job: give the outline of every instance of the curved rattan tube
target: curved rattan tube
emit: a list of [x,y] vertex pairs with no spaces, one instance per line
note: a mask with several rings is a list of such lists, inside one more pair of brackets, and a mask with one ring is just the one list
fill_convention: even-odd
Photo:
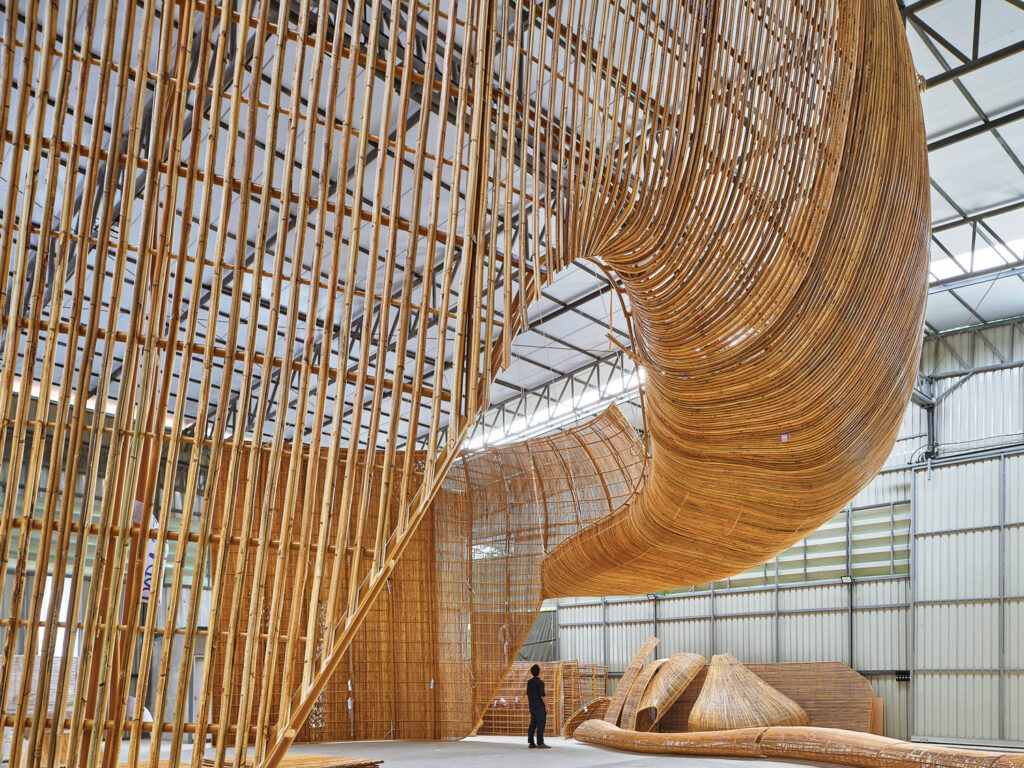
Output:
[[599,697],[578,708],[566,721],[562,729],[562,734],[564,738],[572,738],[577,728],[584,722],[591,719],[602,719],[606,713],[608,705],[612,700],[608,697]]
[[614,692],[604,717],[605,721],[617,726],[624,705],[634,683],[641,673],[647,658],[653,650],[660,642],[660,638],[650,637],[639,650],[624,672]]
[[707,755],[809,760],[861,768],[908,768],[914,766],[925,768],[1018,768],[1024,765],[1024,754],[1005,754],[910,743],[881,736],[829,728],[799,727],[750,728],[694,733],[641,733],[623,730],[604,721],[588,720],[575,730],[575,738],[583,742],[641,753],[688,755]]
[[719,654],[712,657],[703,687],[690,713],[688,727],[690,732],[725,730],[762,726],[805,726],[809,724],[808,716],[801,706],[762,680],[729,654]]
[[[861,3],[815,4],[778,42],[792,52],[804,21],[814,20],[821,58],[779,88],[780,113],[755,136],[739,131],[733,104],[680,101],[676,107],[698,110],[697,124],[715,127],[714,137],[696,131],[684,156],[650,193],[649,216],[628,219],[620,229],[595,242],[586,255],[602,258],[621,278],[631,303],[638,356],[647,371],[646,405],[652,460],[645,484],[629,508],[590,527],[561,545],[544,564],[546,596],[627,594],[712,581],[757,565],[817,528],[869,481],[889,452],[911,390],[921,342],[927,259],[928,186],[921,111],[910,56],[898,13],[888,0],[865,0]],[[738,72],[709,72],[703,88],[710,93],[734,87]],[[724,6],[709,18],[723,24]]]
[[651,682],[662,666],[668,662],[668,658],[661,658],[647,664],[636,678],[630,688],[625,700],[620,718],[621,727],[632,730],[636,730],[640,704],[642,698]]
[[702,670],[706,662],[702,656],[690,653],[682,653],[671,656],[654,677],[644,692],[639,704],[635,729],[641,731],[650,731],[665,714]]

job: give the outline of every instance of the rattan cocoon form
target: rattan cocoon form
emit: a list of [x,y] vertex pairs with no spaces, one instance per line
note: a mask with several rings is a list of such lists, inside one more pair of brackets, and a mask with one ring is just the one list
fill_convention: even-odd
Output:
[[638,712],[634,730],[650,731],[668,711],[684,692],[697,675],[703,671],[705,660],[702,656],[690,653],[672,655],[652,679],[644,692],[638,706]]
[[836,729],[809,727],[769,727],[693,733],[642,733],[624,730],[600,720],[587,720],[576,730],[575,738],[580,741],[639,753],[690,755],[708,755],[808,760],[864,768],[1019,768],[1024,765],[1024,754],[1009,754],[911,743],[875,735]]
[[608,705],[612,700],[606,696],[596,698],[585,704],[571,714],[563,726],[562,731],[563,738],[573,738],[576,729],[584,722],[591,719],[602,719],[606,713]]
[[689,715],[688,730],[692,732],[725,730],[761,726],[805,726],[810,723],[807,714],[801,706],[762,680],[729,654],[719,654],[712,657],[701,691]]

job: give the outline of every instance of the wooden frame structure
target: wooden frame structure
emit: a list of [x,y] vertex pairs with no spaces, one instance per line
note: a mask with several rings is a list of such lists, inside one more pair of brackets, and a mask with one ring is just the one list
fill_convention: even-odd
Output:
[[[927,185],[920,109],[899,20],[884,0],[785,1],[766,9],[748,2],[528,0],[389,4],[384,0],[173,0],[26,0],[3,9],[0,63],[0,330],[2,622],[0,695],[14,760],[55,761],[55,729],[68,732],[68,764],[113,768],[125,735],[130,762],[140,763],[144,731],[178,763],[185,739],[216,743],[215,766],[254,746],[260,766],[277,766],[313,711],[440,494],[533,301],[561,267],[581,258],[599,262],[628,298],[636,361],[646,369],[650,465],[636,497],[549,540],[543,526],[530,580],[547,595],[628,592],[706,581],[758,563],[827,519],[870,477],[887,452],[912,385],[924,303]],[[176,673],[204,647],[209,651],[200,672]],[[223,667],[211,660],[223,637]]]

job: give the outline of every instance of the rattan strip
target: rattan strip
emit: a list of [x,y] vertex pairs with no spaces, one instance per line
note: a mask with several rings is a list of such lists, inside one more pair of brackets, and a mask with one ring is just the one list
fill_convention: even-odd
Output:
[[574,738],[583,742],[641,753],[771,758],[785,760],[805,760],[864,768],[905,768],[910,765],[925,768],[1013,768],[1024,764],[1024,755],[1014,753],[1008,754],[910,743],[885,737],[836,729],[808,727],[768,727],[694,733],[640,733],[624,730],[603,721],[589,719],[576,730]]
[[[605,594],[700,582],[741,570],[798,539],[848,500],[887,454],[914,376],[924,299],[927,186],[920,107],[897,13],[883,0],[784,2],[761,14],[740,3],[515,1],[504,15],[482,0],[415,3],[399,14],[380,0],[352,4],[95,0],[50,4],[29,0],[21,12],[5,11],[0,59],[0,178],[8,179],[0,210],[0,401],[4,413],[0,591],[11,595],[5,624],[42,630],[5,633],[0,661],[0,702],[16,694],[11,757],[54,760],[58,741],[46,735],[51,686],[73,765],[114,767],[122,734],[134,762],[149,731],[177,764],[186,739],[216,739],[216,764],[252,745],[260,765],[276,766],[314,712],[425,520],[534,300],[559,269],[577,258],[600,261],[623,281],[645,384],[652,458],[645,487],[623,514],[596,503],[581,534],[580,516],[538,536],[537,557],[569,535],[543,568],[547,594]],[[488,619],[489,681],[499,681],[531,609]],[[176,673],[222,627],[223,665]],[[537,583],[532,559],[493,577],[495,584]],[[129,698],[153,702],[153,723],[129,711]],[[360,471],[360,455],[380,451],[380,472]],[[253,546],[226,546],[234,530],[253,531]],[[500,546],[500,511],[495,509],[486,546]],[[421,422],[423,455],[406,448]],[[25,672],[16,686],[10,671],[23,650]],[[161,572],[146,595],[150,557]],[[215,596],[206,618],[201,583]],[[605,454],[607,472],[624,472]]]

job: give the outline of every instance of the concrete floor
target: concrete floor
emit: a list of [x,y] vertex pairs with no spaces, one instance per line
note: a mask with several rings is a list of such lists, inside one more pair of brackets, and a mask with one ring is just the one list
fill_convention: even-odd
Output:
[[[288,754],[314,754],[382,759],[386,768],[463,768],[537,766],[550,768],[652,768],[752,768],[755,762],[749,759],[643,755],[614,750],[560,738],[548,738],[551,750],[528,750],[525,737],[479,736],[456,742],[405,742],[397,741],[375,742],[346,742],[310,745],[295,745]],[[755,768],[810,768],[824,764],[808,762],[757,760]]]

